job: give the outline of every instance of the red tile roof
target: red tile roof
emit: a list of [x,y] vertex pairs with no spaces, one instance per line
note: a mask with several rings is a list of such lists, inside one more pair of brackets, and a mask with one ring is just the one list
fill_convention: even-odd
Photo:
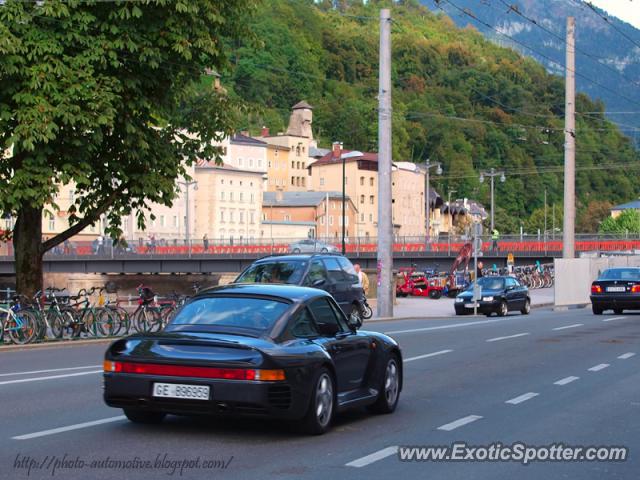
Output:
[[[341,152],[342,155],[349,154],[353,152],[359,153],[362,155],[350,155],[346,157],[346,162],[351,162],[361,160],[376,162],[378,161],[378,154],[370,152],[359,152],[355,150],[344,150],[344,148]],[[341,158],[333,158],[333,152],[331,151],[313,163],[313,166],[336,163],[341,163]]]

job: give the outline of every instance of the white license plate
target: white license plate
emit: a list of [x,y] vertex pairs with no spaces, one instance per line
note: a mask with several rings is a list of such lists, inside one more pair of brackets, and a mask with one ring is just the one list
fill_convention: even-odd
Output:
[[475,304],[473,303],[467,303],[466,305],[465,303],[465,308],[473,309],[475,306]]
[[606,291],[609,292],[625,292],[627,288],[623,287],[607,287]]
[[175,398],[199,400],[209,400],[210,388],[209,386],[178,384],[158,383],[154,383],[153,388],[153,396],[156,397]]

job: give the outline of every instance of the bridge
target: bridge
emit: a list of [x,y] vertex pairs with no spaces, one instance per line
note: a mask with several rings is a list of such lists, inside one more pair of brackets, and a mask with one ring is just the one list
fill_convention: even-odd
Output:
[[[289,254],[289,244],[258,245],[213,245],[206,250],[200,245],[185,246],[139,247],[134,251],[119,251],[111,246],[96,254],[90,247],[75,248],[72,252],[59,249],[44,256],[44,272],[59,273],[100,273],[123,274],[164,273],[207,273],[240,272],[258,258],[273,254]],[[498,249],[494,251],[492,241],[486,240],[482,243],[481,257],[486,266],[495,264],[500,267],[505,265],[509,252],[514,255],[516,265],[526,265],[536,262],[549,263],[562,255],[562,240],[541,241],[511,238],[498,241]],[[453,261],[464,242],[430,243],[426,249],[424,241],[401,241],[394,244],[394,267],[398,268],[416,264],[421,267],[447,270]],[[640,249],[640,239],[584,238],[576,241],[576,250],[579,254],[587,252],[632,252]],[[375,270],[377,265],[377,243],[347,243],[346,254],[354,263],[360,263],[363,268]],[[9,275],[16,273],[13,256],[5,253],[0,258],[0,274]]]

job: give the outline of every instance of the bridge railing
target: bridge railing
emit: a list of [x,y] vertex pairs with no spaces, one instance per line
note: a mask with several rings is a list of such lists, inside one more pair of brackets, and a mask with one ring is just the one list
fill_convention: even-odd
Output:
[[[45,258],[70,259],[92,257],[103,259],[115,259],[137,257],[198,257],[221,256],[232,257],[236,256],[257,257],[274,254],[282,254],[300,251],[342,251],[342,242],[340,238],[318,238],[315,244],[304,243],[307,238],[218,239],[205,241],[201,239],[185,241],[173,240],[138,241],[125,243],[114,243],[110,240],[99,243],[95,241],[74,241],[59,245],[45,254]],[[561,236],[505,235],[495,241],[489,236],[482,236],[482,250],[484,255],[505,255],[509,253],[524,255],[556,255],[562,252],[563,245]],[[394,253],[401,256],[418,254],[444,256],[455,256],[466,242],[471,241],[466,236],[451,236],[429,237],[396,236],[393,245]],[[576,236],[576,252],[614,252],[640,250],[640,235],[607,235],[581,234]],[[375,255],[378,249],[377,237],[349,237],[345,239],[346,254],[357,255]],[[11,242],[0,243],[0,256],[13,257],[13,246]]]

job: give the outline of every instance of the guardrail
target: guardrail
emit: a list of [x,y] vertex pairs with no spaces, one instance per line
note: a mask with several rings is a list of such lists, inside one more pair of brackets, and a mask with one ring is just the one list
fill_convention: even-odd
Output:
[[[206,243],[196,241],[180,244],[176,242],[162,242],[123,247],[114,245],[110,243],[97,246],[86,241],[59,246],[45,254],[46,259],[88,257],[120,259],[135,256],[171,256],[187,258],[194,256],[217,256],[250,255],[254,256],[312,251],[299,246],[300,239],[263,239],[254,241],[232,242],[213,241]],[[507,253],[520,254],[536,254],[553,255],[562,252],[563,242],[559,239],[546,239],[535,237],[506,236],[497,241],[497,249],[491,237],[482,237],[482,251],[486,254],[506,255]],[[407,253],[419,253],[455,256],[468,240],[463,237],[454,237],[444,240],[438,238],[428,242],[424,237],[397,237],[393,244],[393,251],[400,254]],[[577,252],[615,252],[640,250],[640,238],[617,237],[613,236],[577,235],[575,247]],[[348,238],[345,244],[346,254],[375,254],[378,249],[377,238]],[[342,251],[341,241],[333,238],[324,242],[321,238],[315,248],[315,252],[334,251]],[[0,256],[13,257],[13,247],[11,243],[0,244]]]

